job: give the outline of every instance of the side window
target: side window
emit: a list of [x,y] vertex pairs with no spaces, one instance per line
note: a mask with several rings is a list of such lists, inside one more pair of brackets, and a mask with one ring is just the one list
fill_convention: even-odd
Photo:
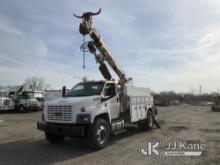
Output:
[[79,85],[75,87],[74,90],[74,91],[78,91],[84,89],[84,85]]
[[104,95],[108,97],[112,97],[116,95],[115,86],[115,84],[113,83],[108,83],[108,85],[107,83],[105,87],[105,91]]

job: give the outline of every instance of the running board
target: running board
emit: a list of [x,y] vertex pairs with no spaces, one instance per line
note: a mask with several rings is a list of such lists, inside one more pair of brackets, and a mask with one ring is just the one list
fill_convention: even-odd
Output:
[[128,131],[126,130],[128,129],[122,129],[120,130],[115,132],[112,134],[117,135]]
[[124,124],[125,126],[124,121],[125,120],[117,120],[119,121],[115,121],[111,123],[111,130],[113,133],[121,130],[124,129]]

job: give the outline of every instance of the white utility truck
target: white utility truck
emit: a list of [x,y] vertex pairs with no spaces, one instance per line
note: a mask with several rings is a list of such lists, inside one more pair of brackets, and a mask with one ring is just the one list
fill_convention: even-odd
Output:
[[7,97],[0,97],[0,111],[11,111],[15,110],[15,104],[13,100],[11,98]]
[[10,97],[8,90],[4,90],[0,91],[0,111],[11,111],[15,110],[15,103],[13,99],[11,98]]
[[[87,81],[81,82],[76,85],[63,97],[51,100],[45,103],[44,110],[42,116],[42,121],[38,121],[37,128],[45,132],[45,136],[48,141],[52,143],[60,142],[66,137],[85,137],[90,146],[95,149],[100,149],[106,146],[108,142],[110,134],[121,132],[127,125],[134,124],[138,124],[140,128],[151,129],[155,120],[155,116],[157,112],[153,105],[153,98],[151,94],[151,90],[147,88],[134,87],[132,83],[132,79],[127,77],[124,72],[115,60],[100,36],[96,30],[92,20],[92,16],[99,14],[101,10],[100,8],[97,13],[87,12],[81,16],[73,15],[82,19],[82,23],[80,23],[79,30],[82,35],[90,35],[92,40],[83,44],[81,48],[85,51],[85,47],[94,55],[99,66],[99,69],[106,80],[100,81]],[[118,82],[111,79],[111,75],[105,64],[107,62],[119,78]]]
[[16,97],[15,101],[16,109],[17,110],[20,112],[27,112],[31,110],[32,110],[36,111],[41,110],[43,109],[44,99],[44,92],[42,91],[33,91],[29,90],[31,91],[23,91],[19,93],[21,94],[17,94]]

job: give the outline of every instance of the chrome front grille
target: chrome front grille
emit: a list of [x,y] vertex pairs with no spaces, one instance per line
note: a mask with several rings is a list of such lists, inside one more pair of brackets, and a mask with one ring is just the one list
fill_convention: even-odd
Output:
[[4,100],[3,103],[3,105],[9,105],[10,104],[10,100],[6,99],[8,100]]
[[72,106],[48,106],[48,118],[49,120],[60,121],[71,121],[72,117]]

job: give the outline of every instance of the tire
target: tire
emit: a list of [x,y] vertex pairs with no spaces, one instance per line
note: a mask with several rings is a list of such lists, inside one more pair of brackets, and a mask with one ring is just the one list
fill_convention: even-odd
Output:
[[147,116],[147,117],[144,121],[140,121],[138,124],[138,127],[142,130],[151,130],[153,128],[154,122],[154,117],[152,112],[150,111],[148,111]]
[[20,105],[19,108],[19,112],[23,113],[27,111],[26,110],[24,106],[22,105]]
[[49,133],[45,132],[45,137],[48,142],[53,143],[59,143],[63,141],[64,140],[64,136],[52,133]]
[[87,143],[89,146],[91,148],[96,150],[104,148],[108,143],[109,139],[109,125],[107,121],[103,119],[99,119],[95,120],[95,123],[88,128]]
[[147,130],[151,130],[153,128],[154,122],[154,117],[152,112],[150,111],[149,111],[147,116],[146,123],[146,128]]
[[14,112],[18,113],[19,111],[19,107],[15,106]]
[[139,121],[138,124],[138,128],[141,130],[146,130],[146,120],[144,121]]

